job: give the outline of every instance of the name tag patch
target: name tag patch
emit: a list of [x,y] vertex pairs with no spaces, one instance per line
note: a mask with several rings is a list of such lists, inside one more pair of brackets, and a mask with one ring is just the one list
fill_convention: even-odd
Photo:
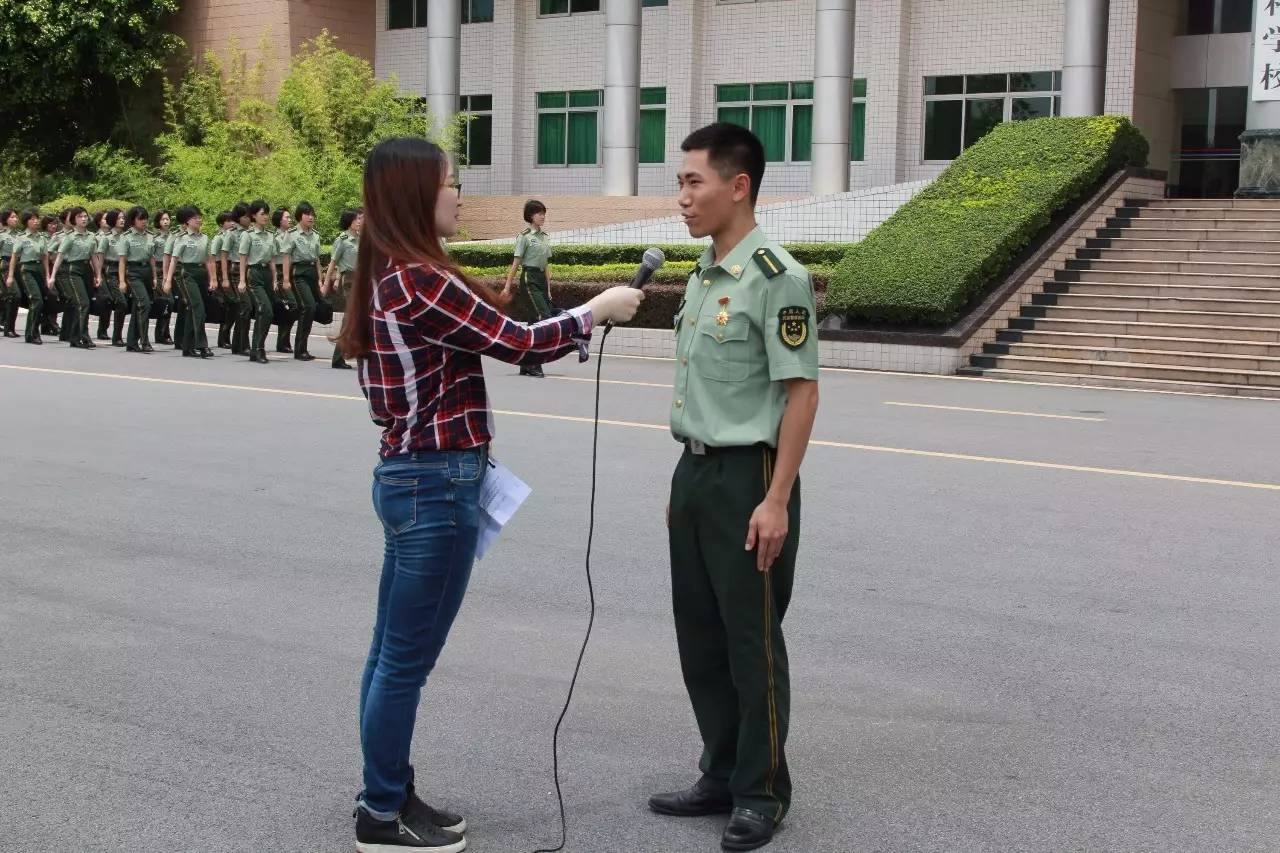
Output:
[[783,344],[792,349],[798,349],[807,342],[809,331],[809,310],[802,306],[789,306],[780,310],[778,316],[779,320],[778,331],[779,337]]

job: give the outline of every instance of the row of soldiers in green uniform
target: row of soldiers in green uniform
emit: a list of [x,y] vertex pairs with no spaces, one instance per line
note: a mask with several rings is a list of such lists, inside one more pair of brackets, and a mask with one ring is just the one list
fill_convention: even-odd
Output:
[[[202,232],[203,219],[199,208],[189,206],[151,216],[143,207],[104,211],[92,217],[97,231],[88,230],[90,217],[83,207],[71,207],[56,217],[9,209],[0,212],[0,323],[5,337],[15,338],[18,307],[27,306],[25,341],[43,345],[43,332],[79,348],[96,348],[88,330],[91,312],[99,316],[97,338],[139,353],[153,352],[148,330],[150,318],[156,319],[155,343],[172,344],[189,357],[212,358],[204,329],[208,318],[219,322],[217,346],[266,364],[265,347],[270,325],[278,325],[276,350],[309,362],[308,342],[313,322],[331,322],[333,307],[344,303],[355,266],[362,215],[358,210],[345,211],[340,218],[341,233],[334,241],[328,267],[321,272],[319,233],[314,230],[315,210],[303,201],[293,213],[256,201],[217,215],[217,232],[212,238]],[[337,349],[330,365],[349,368]],[[178,314],[173,335],[169,330],[170,315]],[[291,332],[296,322],[296,340],[291,344]]]

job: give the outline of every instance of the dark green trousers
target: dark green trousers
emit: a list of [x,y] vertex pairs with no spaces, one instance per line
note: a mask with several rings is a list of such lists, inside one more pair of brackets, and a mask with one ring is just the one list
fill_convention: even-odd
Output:
[[291,309],[285,315],[292,314],[296,319],[277,324],[276,351],[290,351],[284,349],[291,341],[291,333],[298,314],[298,299],[296,283],[288,289],[284,288],[283,264],[277,266],[276,288],[273,298],[273,302],[282,302]]
[[240,284],[239,269],[238,258],[235,264],[235,271],[232,275],[232,282],[239,298],[237,315],[232,333],[232,353],[247,354],[250,348],[250,329],[254,306],[251,284],[249,280],[245,282],[246,288],[244,292],[237,290]]
[[69,273],[69,263],[64,262],[60,268],[53,284],[64,307],[64,312],[59,332],[59,340],[66,342],[77,339],[76,331],[79,321],[75,296]]
[[756,552],[744,550],[751,515],[765,495],[771,480],[775,451],[763,446],[709,450],[707,455],[696,455],[685,449],[672,479],[669,534],[674,616],[682,671],[704,746],[700,767],[705,774],[728,785],[737,807],[750,808],[780,822],[790,805],[791,781],[785,754],[790,698],[788,659],[781,626],[792,592],[800,522],[800,493],[798,479],[789,501],[789,532],[780,556],[768,573],[756,570]]
[[315,263],[299,266],[294,266],[291,271],[292,282],[299,309],[294,348],[295,355],[308,352],[309,337],[312,330],[316,308],[316,293],[318,278]]
[[242,296],[247,298],[247,294],[240,294],[233,283],[230,287],[220,287],[218,292],[223,308],[223,315],[219,327],[217,345],[221,348],[231,348],[233,331],[239,315]]
[[0,266],[0,325],[4,325],[4,331],[9,334],[16,334],[16,330],[10,327],[11,320],[15,318],[19,307],[22,288],[21,281],[22,277],[20,269],[16,266],[13,270],[13,286],[8,285],[9,263],[7,259]]
[[182,337],[175,339],[183,352],[187,353],[208,348],[205,321],[206,314],[203,294],[208,288],[208,271],[204,264],[196,263],[185,263],[181,265],[185,322],[178,325]]
[[132,299],[132,316],[129,324],[126,340],[128,346],[149,345],[148,330],[152,300],[152,275],[149,263],[127,265],[126,276],[129,295]]
[[40,261],[34,261],[21,264],[20,269],[20,276],[23,289],[27,296],[28,304],[25,330],[25,341],[31,341],[40,337],[40,325],[43,318],[43,291],[41,285],[44,273]]
[[114,327],[110,335],[115,342],[123,340],[125,319],[128,315],[128,296],[120,291],[120,285],[118,269],[118,260],[108,261],[104,259],[102,282],[102,308],[99,315],[98,338],[106,337],[109,323],[114,315]]
[[270,284],[270,273],[264,264],[263,266],[251,266],[247,267],[248,285],[248,294],[250,298],[254,318],[251,350],[265,351],[265,344],[273,318],[273,311]]
[[[330,295],[331,304],[335,304],[335,308],[345,311],[347,296],[349,296],[351,273],[340,273],[338,283],[334,290]],[[335,341],[331,361],[331,367],[336,367],[346,363],[339,345]],[[337,299],[336,304],[333,302]]]
[[544,268],[522,267],[520,280],[522,294],[532,312],[534,322],[550,316],[555,313],[550,301],[549,286]]
[[89,291],[92,280],[92,272],[88,261],[65,262],[68,286],[76,310],[75,327],[71,332],[71,340],[88,340],[88,336],[90,305]]

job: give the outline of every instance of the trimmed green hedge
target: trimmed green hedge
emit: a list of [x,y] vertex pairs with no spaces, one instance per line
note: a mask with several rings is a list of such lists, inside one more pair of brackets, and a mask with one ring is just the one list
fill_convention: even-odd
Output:
[[958,157],[934,182],[853,247],[838,266],[830,283],[829,310],[856,319],[904,324],[945,325],[951,323],[1049,223],[1054,213],[1085,196],[1108,174],[1122,167],[1146,165],[1148,142],[1128,119],[1116,116],[1082,118],[1049,118],[1003,123]]
[[[560,277],[559,271],[566,266],[598,266],[616,264],[628,265],[633,273],[647,246],[638,244],[632,245],[567,244],[555,246],[551,263],[553,267],[553,278]],[[501,267],[506,268],[512,262],[513,244],[451,244],[449,252],[459,265],[470,268]],[[812,243],[787,245],[787,249],[800,263],[810,267],[814,265],[834,265],[844,257],[850,248],[850,243]],[[675,261],[688,261],[685,275],[705,250],[703,246],[690,244],[658,246],[665,252],[668,267]]]
[[[637,263],[616,263],[592,265],[554,263],[554,258],[549,270],[554,288],[561,282],[612,283],[627,283],[631,281],[637,268]],[[654,284],[685,284],[695,265],[695,261],[668,261],[653,275]],[[468,274],[482,279],[495,280],[500,283],[505,280],[508,266],[472,266],[463,264],[462,268]],[[816,284],[824,286],[835,269],[830,263],[806,266]]]

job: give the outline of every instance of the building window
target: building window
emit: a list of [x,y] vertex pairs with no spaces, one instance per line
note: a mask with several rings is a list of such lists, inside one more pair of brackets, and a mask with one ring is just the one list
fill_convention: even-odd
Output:
[[664,7],[668,6],[668,0],[642,0],[642,7],[646,8],[653,7]]
[[479,23],[489,23],[493,21],[493,15],[494,5],[493,0],[462,0],[462,24]]
[[923,161],[949,161],[1002,122],[1058,115],[1060,111],[1061,72],[1037,72],[942,76],[925,78]]
[[539,16],[576,14],[600,11],[600,0],[539,0]]
[[852,91],[853,99],[851,114],[850,147],[850,160],[854,162],[862,162],[865,158],[867,91],[867,80],[859,78],[853,81]]
[[387,29],[390,30],[420,27],[427,27],[427,0],[388,0],[387,11]]
[[813,85],[810,81],[746,84],[725,84],[716,86],[717,115],[719,121],[734,123],[751,129],[763,143],[767,162],[809,161],[812,142],[812,107]]
[[666,89],[662,87],[640,89],[639,138],[639,150],[638,154],[640,163],[665,163],[666,117],[665,105],[666,97]]
[[537,128],[537,165],[595,165],[598,161],[597,115],[602,102],[601,90],[578,91],[542,92],[537,94],[538,123]]
[[1178,32],[1184,35],[1199,35],[1248,32],[1253,30],[1253,7],[1256,0],[1181,0],[1181,16]]
[[467,167],[490,166],[492,162],[492,104],[493,100],[491,95],[469,95],[460,97],[460,112],[465,119],[464,132],[461,149],[460,165]]

